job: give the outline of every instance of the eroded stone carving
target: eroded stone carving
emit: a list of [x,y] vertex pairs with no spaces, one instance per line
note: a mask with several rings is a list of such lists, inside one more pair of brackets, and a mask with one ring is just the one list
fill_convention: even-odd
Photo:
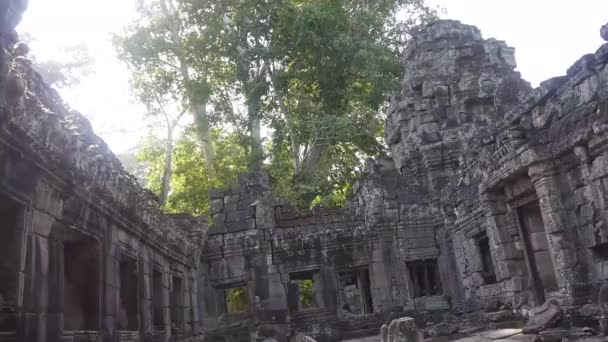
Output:
[[[574,306],[587,302],[600,281],[608,278],[608,57],[608,44],[576,61],[565,76],[552,79],[533,90],[515,70],[514,49],[495,39],[484,39],[477,28],[454,21],[439,21],[421,30],[404,52],[403,61],[406,72],[400,89],[391,98],[385,129],[392,157],[366,161],[366,175],[355,187],[355,198],[343,209],[318,208],[302,213],[271,194],[268,174],[261,170],[244,176],[237,187],[210,191],[213,226],[207,231],[205,219],[162,213],[154,196],[137,185],[82,115],[68,108],[53,89],[44,84],[27,59],[27,46],[16,44],[14,13],[21,15],[25,1],[6,1],[0,4],[0,215],[9,225],[1,239],[0,260],[20,260],[12,264],[0,263],[0,330],[14,340],[35,341],[81,340],[134,341],[141,336],[154,341],[258,341],[317,340],[322,342],[374,334],[382,324],[382,341],[418,341],[414,318],[429,320],[434,313],[466,313],[482,309],[487,321],[504,321],[531,312],[528,330],[536,333],[554,325],[562,315],[560,305]],[[248,302],[241,313],[229,312],[227,294],[239,292]],[[458,325],[434,324],[452,335]],[[86,270],[96,274],[85,281],[77,276]],[[546,302],[545,308],[529,310]]]

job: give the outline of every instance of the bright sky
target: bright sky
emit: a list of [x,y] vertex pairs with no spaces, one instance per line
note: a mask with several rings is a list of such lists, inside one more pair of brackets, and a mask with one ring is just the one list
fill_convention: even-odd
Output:
[[[33,53],[43,59],[56,57],[60,47],[85,42],[96,59],[95,73],[73,89],[63,90],[62,94],[68,103],[89,118],[98,135],[105,139],[115,153],[121,153],[132,149],[147,129],[142,119],[144,108],[134,103],[129,93],[128,73],[116,58],[111,42],[111,33],[120,31],[134,16],[134,0],[29,0],[29,7],[18,30],[32,34],[37,40],[30,47]],[[536,86],[545,79],[563,74],[582,54],[594,52],[603,42],[599,36],[599,28],[608,21],[608,0],[429,0],[447,9],[447,18],[478,26],[486,39],[492,37],[503,40],[515,48],[518,67],[524,78]]]

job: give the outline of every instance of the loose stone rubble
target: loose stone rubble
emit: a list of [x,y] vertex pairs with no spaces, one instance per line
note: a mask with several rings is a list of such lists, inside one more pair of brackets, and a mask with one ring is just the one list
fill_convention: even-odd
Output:
[[[400,91],[392,95],[386,121],[386,137],[392,156],[366,162],[366,177],[357,184],[355,198],[345,209],[316,208],[304,214],[272,195],[267,173],[259,171],[243,176],[238,186],[210,192],[213,224],[207,228],[206,219],[162,213],[154,196],[137,185],[82,115],[70,109],[30,66],[25,45],[18,44],[14,28],[26,6],[26,0],[8,0],[0,3],[0,188],[0,341],[315,341],[332,341],[378,334],[382,325],[382,341],[418,341],[416,326],[427,329],[427,335],[451,335],[461,330],[457,320],[493,325],[528,317],[527,329],[543,338],[555,341],[578,322],[597,325],[604,313],[596,303],[602,280],[608,276],[608,43],[577,61],[564,76],[552,78],[533,90],[515,70],[514,49],[495,39],[483,39],[477,28],[448,20],[438,21],[417,33],[403,55],[405,72]],[[244,300],[237,306],[228,299],[237,292]]]

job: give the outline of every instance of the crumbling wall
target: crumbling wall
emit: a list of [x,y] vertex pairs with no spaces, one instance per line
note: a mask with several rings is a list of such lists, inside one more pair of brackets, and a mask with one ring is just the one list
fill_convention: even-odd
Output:
[[[289,316],[289,324],[275,321],[292,336],[296,331],[323,339],[338,339],[358,325],[361,333],[391,315],[420,314],[433,312],[514,309],[540,304],[551,297],[566,305],[587,302],[600,280],[606,277],[607,244],[605,194],[606,88],[607,45],[576,63],[565,76],[546,81],[533,91],[515,70],[514,50],[501,41],[483,38],[477,28],[454,21],[439,21],[423,29],[410,43],[403,57],[406,72],[400,91],[392,96],[386,122],[386,136],[393,156],[366,162],[366,175],[355,187],[355,200],[342,210],[317,209],[303,215],[264,191],[264,212],[273,211],[273,218],[260,234],[256,215],[245,206],[253,201],[255,191],[246,187],[213,194],[215,228],[211,232],[206,250],[214,256],[202,261],[210,265],[230,260],[224,270],[202,275],[218,283],[230,281],[236,275],[250,286],[254,306],[258,306],[258,294],[269,295],[270,285],[285,301],[275,301]],[[323,295],[315,299],[317,306],[300,311],[297,295],[300,279],[309,279]],[[349,311],[365,295],[358,284],[365,284],[368,273],[372,311],[362,306]],[[257,337],[277,336],[280,331],[257,323],[250,327]],[[231,247],[233,239],[249,240]],[[262,314],[257,307],[251,313],[254,318]],[[269,269],[275,277],[266,281]],[[262,331],[274,331],[269,335],[259,336]],[[209,322],[212,331],[218,322]]]
[[[3,284],[0,288],[0,328],[6,341],[81,341],[85,340],[122,341],[158,341],[194,339],[202,339],[197,307],[198,291],[195,274],[199,261],[201,240],[206,224],[200,219],[180,217],[176,220],[162,213],[154,196],[139,186],[134,177],[128,174],[103,141],[93,133],[90,123],[81,115],[64,104],[54,89],[50,88],[32,68],[27,56],[28,47],[18,42],[14,29],[26,7],[26,0],[7,0],[0,4],[0,205],[3,211],[2,240],[13,243],[5,250],[10,258],[11,267],[4,261],[0,264]],[[165,298],[161,301],[166,318],[160,330],[153,327],[151,304],[154,299],[151,290],[152,268],[161,273],[163,280],[159,293],[168,297],[171,287],[171,276],[181,277],[183,285],[182,297],[178,309],[182,311],[183,325],[170,326],[170,312],[177,307]],[[123,260],[129,260],[128,267],[120,267]]]
[[[3,218],[1,258],[19,262],[0,262],[0,333],[15,341],[79,341],[97,339],[108,341],[197,341],[205,336],[208,341],[297,340],[304,334],[325,341],[375,334],[380,324],[405,315],[417,317],[449,311],[493,310],[537,305],[547,299],[574,305],[586,302],[608,274],[607,196],[608,172],[608,44],[577,61],[564,76],[549,80],[533,91],[515,70],[514,51],[502,41],[483,39],[478,29],[455,21],[439,21],[421,30],[408,46],[403,58],[406,73],[400,90],[391,97],[385,130],[392,156],[366,162],[365,176],[355,187],[355,199],[344,209],[317,208],[306,214],[273,197],[267,173],[258,170],[242,177],[237,187],[210,192],[213,225],[207,230],[205,219],[162,213],[154,196],[137,185],[82,115],[68,108],[31,68],[25,45],[18,44],[14,28],[27,2],[11,0],[0,3],[0,212]],[[246,303],[230,306],[228,296],[237,296]],[[78,275],[91,272],[86,282]]]

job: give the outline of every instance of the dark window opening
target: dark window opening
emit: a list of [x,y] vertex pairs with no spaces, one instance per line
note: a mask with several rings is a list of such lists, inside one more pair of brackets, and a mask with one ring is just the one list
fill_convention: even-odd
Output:
[[428,296],[440,295],[442,292],[442,288],[438,268],[438,264],[436,259],[429,259],[425,260],[420,260],[408,262],[406,264],[409,272],[410,280],[413,290],[413,298]]
[[183,311],[184,313],[183,304],[183,282],[182,278],[173,275],[172,280],[171,296],[170,294],[171,304],[170,306],[171,310],[171,322],[172,328],[177,329],[183,329]]
[[99,285],[100,281],[99,272],[99,262],[98,243],[94,240],[83,236],[77,239],[65,241],[64,246],[64,330],[68,331],[91,330],[97,330],[99,323]]
[[339,279],[343,302],[342,310],[352,314],[369,314],[373,313],[373,305],[370,286],[369,270],[366,268],[352,270],[339,272]]
[[223,290],[224,296],[225,312],[232,313],[244,313],[249,311],[250,302],[246,286],[233,286],[235,287],[230,287]]
[[484,280],[484,284],[494,284],[498,281],[495,272],[494,265],[490,248],[489,239],[486,232],[483,232],[475,237],[477,244],[481,260],[482,265],[482,270],[481,274]]
[[495,113],[494,97],[488,97],[486,98],[473,98],[465,101],[465,115],[461,122],[472,122],[474,121],[481,124],[487,124],[486,120],[492,118]]
[[318,304],[316,298],[316,285],[314,280],[315,276],[319,272],[299,272],[295,273],[290,273],[290,282],[293,284],[296,291],[298,306],[298,310],[305,310],[315,308],[319,305]]
[[18,278],[20,262],[21,232],[23,228],[23,220],[24,208],[18,203],[5,196],[0,195],[0,284],[0,332],[15,332],[17,329],[17,310],[18,302],[17,298],[18,288]]
[[608,243],[603,243],[592,247],[593,254],[598,258],[604,261],[608,260]]
[[165,329],[165,324],[164,313],[165,309],[163,303],[163,274],[157,270],[153,270],[152,283],[153,290],[152,294],[153,316],[153,325],[155,330],[159,331]]
[[422,84],[419,84],[412,86],[412,91],[418,96],[422,96],[423,90],[423,86]]
[[138,297],[138,273],[137,260],[127,256],[123,255],[120,261],[120,304],[118,316],[118,326],[119,330],[137,331],[138,329],[139,304]]

